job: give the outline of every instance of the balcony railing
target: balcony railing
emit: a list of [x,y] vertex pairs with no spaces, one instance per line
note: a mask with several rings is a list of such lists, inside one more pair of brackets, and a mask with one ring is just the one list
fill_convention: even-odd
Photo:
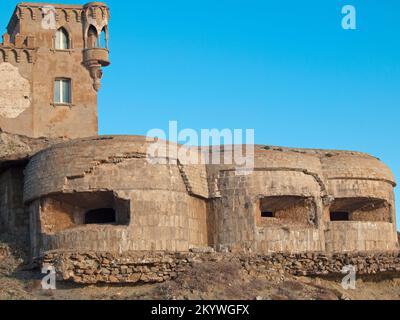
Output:
[[88,62],[97,61],[100,65],[104,66],[108,66],[110,64],[109,57],[109,50],[104,48],[93,48],[89,49],[85,49],[84,52],[84,58],[85,62]]

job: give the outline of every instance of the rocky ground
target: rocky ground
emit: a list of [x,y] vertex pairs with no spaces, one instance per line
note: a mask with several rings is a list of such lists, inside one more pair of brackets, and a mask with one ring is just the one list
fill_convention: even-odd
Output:
[[211,300],[215,299],[276,300],[362,300],[367,299],[400,300],[400,275],[383,276],[371,276],[357,280],[355,290],[343,290],[340,279],[298,277],[281,274],[266,274],[262,276],[250,275],[234,263],[222,262],[209,262],[200,264],[185,274],[181,274],[174,280],[159,284],[152,284],[129,286],[80,286],[70,283],[57,282],[57,289],[52,291],[42,290],[39,271],[33,271],[23,264],[24,253],[16,248],[11,248],[7,245],[0,245],[0,300],[88,300],[123,300],[154,299],[171,300],[198,299]]

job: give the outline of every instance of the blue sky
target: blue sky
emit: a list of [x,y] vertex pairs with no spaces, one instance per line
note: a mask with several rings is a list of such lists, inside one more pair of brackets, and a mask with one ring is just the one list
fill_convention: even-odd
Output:
[[[134,1],[108,0],[111,10],[110,34],[111,66],[105,69],[99,99],[99,122],[101,134],[145,134],[152,128],[167,129],[169,120],[177,120],[180,129],[225,128],[238,129],[255,128],[255,143],[295,147],[351,149],[367,152],[379,157],[391,167],[398,179],[400,172],[398,161],[400,155],[398,125],[400,118],[400,38],[400,0],[305,0],[301,1],[233,0],[158,0]],[[341,8],[349,3],[357,8],[357,30],[342,30],[341,25]],[[17,1],[6,0],[0,4],[0,24],[5,27]],[[82,2],[57,0],[58,3],[80,3]]]

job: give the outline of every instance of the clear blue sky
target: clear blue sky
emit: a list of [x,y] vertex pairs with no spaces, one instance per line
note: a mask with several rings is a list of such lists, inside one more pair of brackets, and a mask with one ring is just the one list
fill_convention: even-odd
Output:
[[[398,127],[400,119],[400,1],[396,0],[294,0],[290,1],[246,0],[150,0],[134,1],[109,0],[112,18],[110,24],[110,44],[112,65],[105,69],[99,99],[99,122],[101,134],[144,134],[152,128],[167,129],[169,120],[177,120],[180,128],[192,128],[198,130],[202,128],[255,128],[255,143],[297,147],[351,149],[367,152],[379,157],[390,166],[398,178],[400,174],[399,162],[400,152]],[[341,8],[348,3],[357,8],[357,31],[346,31],[341,28]],[[0,6],[0,24],[5,26],[17,1],[3,0]],[[82,3],[78,1],[62,1],[57,3]],[[399,214],[400,195],[397,191]]]

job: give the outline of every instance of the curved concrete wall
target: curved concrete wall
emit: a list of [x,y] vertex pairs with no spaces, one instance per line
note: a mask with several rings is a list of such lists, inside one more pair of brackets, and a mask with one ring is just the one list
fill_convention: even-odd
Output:
[[330,222],[328,223],[325,235],[326,243],[326,250],[332,252],[344,252],[394,250],[397,246],[397,233],[393,233],[393,226],[391,223],[381,222],[369,222],[349,221],[344,223],[336,222]]
[[[257,170],[253,174],[245,176],[237,176],[234,171],[220,172],[219,186],[220,198],[214,200],[212,205],[215,218],[214,242],[221,248],[225,247],[231,250],[239,250],[243,249],[261,252],[289,251],[293,252],[310,251],[324,251],[323,235],[320,231],[316,222],[322,218],[322,210],[320,196],[321,192],[320,186],[313,176],[302,172],[278,170],[277,171]],[[311,198],[315,206],[315,224],[302,225],[281,223],[276,225],[262,226],[257,225],[257,215],[261,214],[259,207],[260,199],[273,196],[289,196]]]
[[[393,189],[396,184],[393,174],[388,167],[376,158],[362,154],[348,152],[321,158],[324,174],[328,181],[328,193],[337,201],[344,199],[361,199],[384,200],[387,204],[387,219],[390,223],[383,221],[358,221],[328,222],[325,235],[326,239],[326,249],[329,251],[345,251],[392,250],[397,248],[398,244],[397,235],[395,206]],[[378,211],[374,214],[378,216]]]
[[[149,163],[147,156],[149,145],[158,141],[134,136],[88,138],[56,145],[39,153],[32,158],[25,171],[24,200],[30,206],[32,225],[36,226],[37,234],[32,236],[36,254],[49,250],[81,250],[104,251],[157,250],[186,251],[194,247],[212,246],[221,250],[245,250],[263,253],[282,251],[294,252],[325,251],[389,250],[397,248],[393,188],[395,184],[393,176],[388,168],[377,159],[361,153],[281,148],[256,146],[254,157],[254,171],[247,174],[238,174],[233,164],[188,164],[164,150],[157,154],[165,163]],[[129,218],[126,224],[111,226],[85,226],[72,221],[81,220],[74,211],[83,212],[87,209],[96,209],[77,203],[70,203],[75,195],[111,192],[116,202],[129,202]],[[363,217],[364,221],[330,222],[330,209],[338,199],[350,203],[360,198],[365,202],[383,200],[385,204],[379,212],[379,219],[368,221],[376,213],[372,211],[367,214],[357,211],[356,217]],[[59,205],[54,209],[47,203],[69,194],[69,208]],[[273,217],[266,217],[264,211],[275,211],[280,213]],[[49,219],[58,212],[62,212],[63,218]],[[390,219],[386,219],[386,210],[390,210]],[[218,155],[224,157],[227,148]],[[68,222],[62,226],[63,219]]]
[[[26,169],[26,177],[24,189],[24,196],[26,203],[36,203],[37,213],[41,222],[39,233],[43,235],[43,246],[35,252],[58,249],[69,250],[110,250],[158,250],[187,251],[193,247],[203,247],[208,245],[207,230],[206,225],[207,221],[206,202],[189,194],[182,173],[177,163],[167,164],[150,164],[146,158],[147,143],[144,138],[134,137],[115,137],[104,139],[88,139],[57,145],[34,156]],[[62,220],[47,219],[46,215],[55,213],[44,211],[43,203],[54,197],[62,198],[69,194],[68,199],[76,207],[82,206],[78,198],[74,201],[74,196],[83,194],[88,195],[108,191],[112,191],[116,199],[130,201],[130,213],[129,222],[126,227],[118,226],[99,227],[77,225],[73,226],[69,225],[63,231],[61,226],[51,226]],[[71,215],[71,209],[65,208],[65,215]],[[52,233],[47,230],[57,229],[59,232]],[[45,226],[47,221],[50,226]]]
[[[394,178],[389,168],[377,159],[368,155],[357,152],[301,149],[255,146],[254,172],[246,176],[237,176],[233,165],[208,165],[210,193],[215,198],[211,206],[215,221],[214,242],[218,246],[240,250],[245,249],[258,252],[285,251],[293,252],[316,251],[392,250],[397,248],[397,237],[394,206],[393,188],[395,184]],[[312,198],[315,203],[315,222],[307,226],[294,223],[287,223],[282,220],[278,224],[268,223],[257,224],[257,215],[260,221],[259,199],[273,196],[299,196]],[[357,201],[360,197],[366,202],[380,199],[387,201],[391,223],[375,221],[350,221],[330,222],[330,208],[335,200]]]
[[384,181],[395,184],[395,179],[390,169],[378,159],[368,155],[348,152],[344,152],[333,155],[322,157],[321,161],[324,173],[327,179],[364,179]]

